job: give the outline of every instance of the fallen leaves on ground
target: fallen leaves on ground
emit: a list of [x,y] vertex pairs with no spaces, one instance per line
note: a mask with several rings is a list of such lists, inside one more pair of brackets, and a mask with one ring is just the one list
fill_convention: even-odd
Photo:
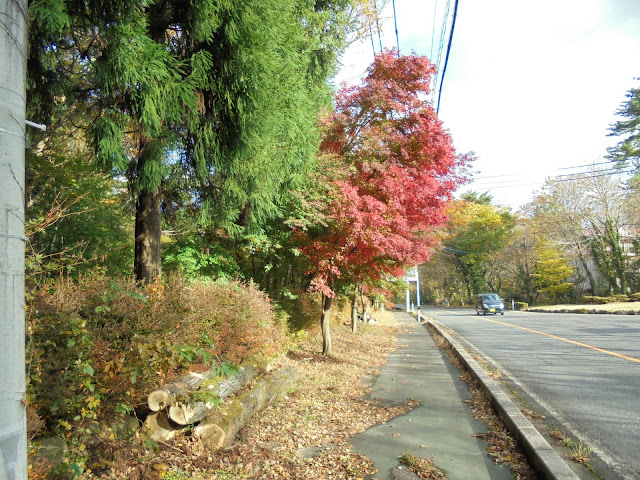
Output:
[[403,452],[399,458],[400,462],[406,465],[407,469],[417,475],[420,479],[433,480],[447,480],[445,474],[434,465],[434,459],[417,457],[409,453]]
[[449,359],[461,372],[460,378],[470,386],[470,399],[466,401],[469,406],[474,417],[484,422],[490,432],[474,435],[478,438],[484,439],[488,444],[487,452],[494,462],[504,464],[509,466],[516,480],[535,480],[537,477],[527,461],[526,457],[521,451],[516,441],[507,430],[495,411],[487,397],[470,375],[464,368],[459,360],[452,352],[451,348],[444,338],[437,334],[433,334],[437,347],[443,349]]
[[169,470],[161,474],[162,478],[179,480],[188,478],[213,480],[276,479],[359,479],[376,472],[372,462],[361,454],[352,451],[350,440],[352,436],[404,413],[417,405],[414,399],[396,407],[381,407],[364,397],[372,389],[361,379],[377,375],[388,354],[397,348],[396,334],[401,330],[389,312],[376,326],[361,326],[359,333],[353,334],[344,324],[332,326],[333,354],[330,358],[321,355],[322,341],[320,334],[312,335],[301,345],[279,361],[280,366],[293,364],[299,369],[300,377],[298,388],[288,394],[284,400],[268,407],[253,418],[241,432],[232,448],[215,451],[203,451],[189,435],[181,434],[168,443],[159,445],[158,452],[149,452],[141,448],[129,450],[127,458],[122,459],[120,471],[112,474],[104,474],[101,478],[116,478],[127,470],[131,477],[156,474],[149,465],[149,454],[155,463],[169,466]]
[[488,444],[488,455],[497,463],[508,465],[517,480],[533,480],[537,478],[513,436],[509,433],[503,423],[498,417],[489,400],[468,373],[464,372],[460,378],[470,385],[471,399],[466,401],[475,417],[483,421],[490,432],[474,435],[478,438],[484,439]]

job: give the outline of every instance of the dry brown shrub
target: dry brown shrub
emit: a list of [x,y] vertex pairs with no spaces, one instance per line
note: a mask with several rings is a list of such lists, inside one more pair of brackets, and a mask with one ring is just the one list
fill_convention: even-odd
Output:
[[27,320],[28,401],[45,422],[43,430],[68,436],[76,429],[86,431],[90,424],[109,419],[145,402],[148,392],[164,382],[179,375],[195,364],[197,368],[209,368],[212,362],[239,364],[245,356],[260,355],[268,357],[276,355],[286,342],[286,325],[278,319],[270,300],[255,285],[236,282],[216,283],[190,282],[178,277],[139,286],[133,279],[109,278],[101,275],[83,276],[75,281],[65,278],[52,280],[29,299]]

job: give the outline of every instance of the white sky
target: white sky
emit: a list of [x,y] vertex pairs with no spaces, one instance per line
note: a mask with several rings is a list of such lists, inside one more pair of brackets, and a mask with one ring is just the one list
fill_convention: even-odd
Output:
[[[546,177],[587,170],[573,167],[601,161],[608,147],[618,142],[619,138],[607,136],[609,126],[616,121],[615,113],[630,88],[640,86],[640,6],[640,0],[460,0],[451,50],[444,81],[439,116],[451,133],[458,153],[474,151],[478,159],[473,165],[474,181],[459,190],[490,191],[495,204],[511,206],[514,210],[531,200],[534,191],[540,188]],[[402,53],[416,52],[436,60],[446,0],[395,0],[400,48]],[[357,83],[373,58],[373,48],[369,37],[360,43],[352,45],[345,54],[336,82]],[[395,47],[396,42],[391,0],[388,1],[381,27],[383,48]],[[451,0],[449,17],[441,56],[440,71],[444,66],[455,0]],[[379,39],[374,31],[375,49],[379,51]]]

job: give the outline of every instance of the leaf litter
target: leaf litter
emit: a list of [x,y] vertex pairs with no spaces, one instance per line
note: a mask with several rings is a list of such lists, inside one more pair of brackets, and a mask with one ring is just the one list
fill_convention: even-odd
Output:
[[232,448],[217,450],[206,450],[186,432],[167,442],[160,443],[154,451],[145,448],[141,439],[137,439],[137,445],[122,448],[110,470],[101,472],[100,478],[121,478],[125,475],[132,479],[161,479],[180,480],[189,478],[202,480],[287,479],[343,479],[356,480],[376,473],[373,462],[353,449],[350,443],[352,437],[374,425],[384,423],[414,408],[419,403],[411,399],[401,405],[390,407],[380,406],[364,397],[373,389],[362,379],[375,377],[391,352],[399,346],[396,335],[403,330],[390,312],[379,316],[377,326],[361,325],[358,333],[353,334],[347,324],[332,324],[333,355],[327,358],[321,354],[322,339],[319,331],[315,332],[285,356],[277,360],[277,367],[294,364],[300,373],[298,386],[280,402],[270,405],[257,415],[241,430]]
[[[109,467],[97,472],[86,471],[81,478],[90,479],[178,480],[329,479],[359,480],[376,473],[373,461],[354,451],[349,439],[374,425],[384,423],[414,408],[418,403],[412,399],[399,406],[383,407],[364,397],[373,390],[363,379],[375,377],[391,352],[399,346],[396,335],[405,329],[396,322],[391,313],[387,313],[375,326],[361,326],[359,333],[353,334],[345,323],[332,326],[333,357],[321,356],[322,339],[319,331],[314,333],[278,361],[276,366],[295,365],[300,373],[298,386],[281,401],[271,405],[255,416],[238,435],[232,448],[205,451],[186,431],[152,449],[139,436],[126,445],[105,444],[105,454],[109,449]],[[479,435],[489,443],[488,452],[495,462],[509,464],[516,479],[533,480],[535,476],[513,438],[508,433],[487,401],[478,392],[468,403],[474,415],[488,425],[489,433]],[[414,457],[412,461],[425,478],[442,478],[431,460]]]

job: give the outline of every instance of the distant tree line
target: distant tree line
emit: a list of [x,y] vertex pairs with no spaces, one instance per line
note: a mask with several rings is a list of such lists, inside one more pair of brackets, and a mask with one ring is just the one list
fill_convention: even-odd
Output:
[[638,174],[640,163],[640,89],[631,89],[617,114],[624,118],[610,127],[611,135],[623,137],[619,143],[610,149],[606,159],[612,163],[600,162],[580,174],[548,180],[532,201],[517,212],[493,205],[491,195],[473,192],[463,195],[461,200],[451,203],[448,226],[442,233],[442,249],[438,250],[431,262],[420,267],[424,277],[422,297],[433,302],[447,301],[460,304],[471,301],[474,294],[486,290],[500,293],[504,298],[530,303],[577,302],[584,296],[609,296],[618,295],[622,298],[640,292],[640,186]]

